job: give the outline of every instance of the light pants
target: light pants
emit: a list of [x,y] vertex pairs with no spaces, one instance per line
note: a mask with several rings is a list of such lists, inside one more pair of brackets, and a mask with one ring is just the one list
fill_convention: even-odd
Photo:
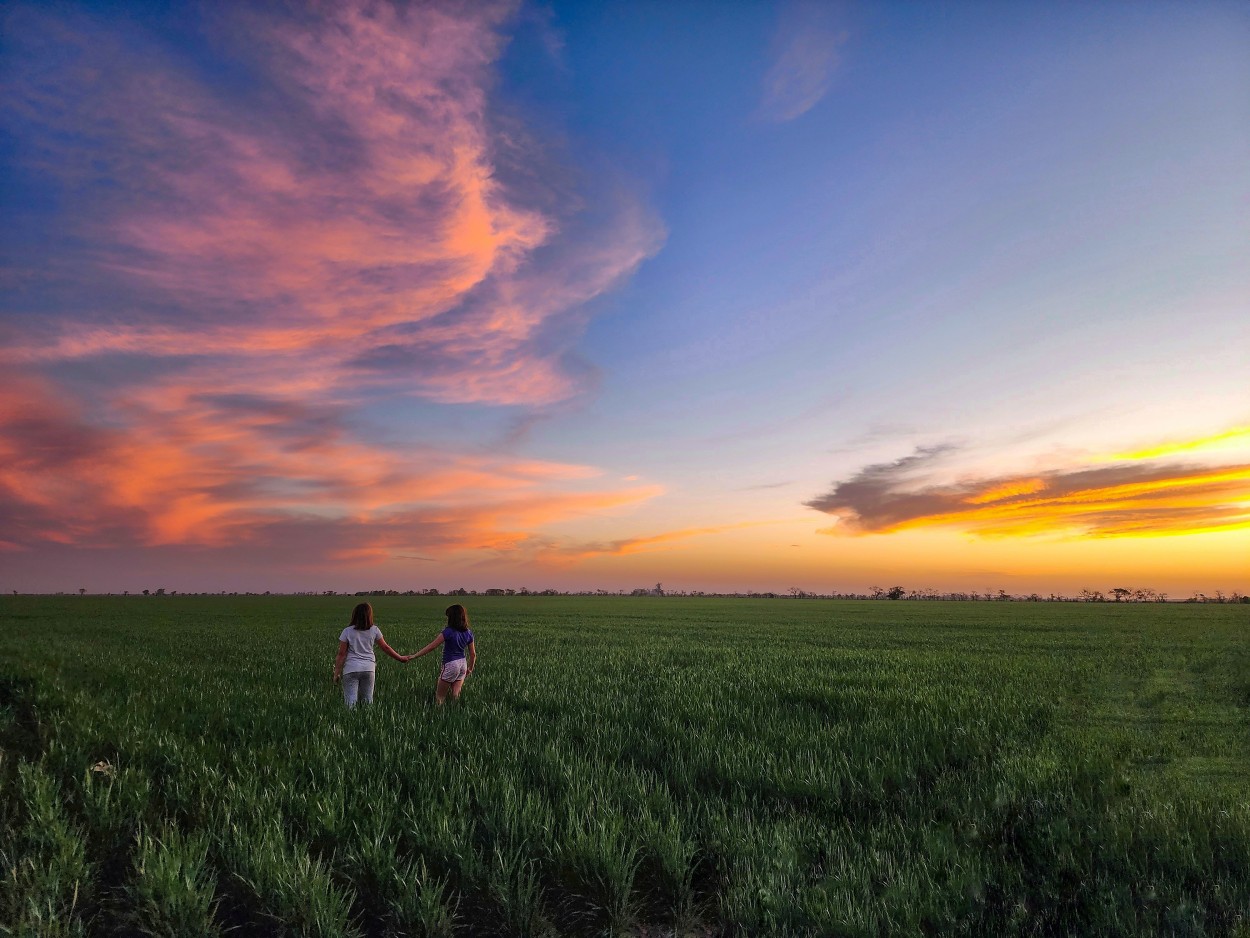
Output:
[[358,699],[364,703],[372,703],[375,678],[375,671],[357,671],[342,674],[341,680],[345,703],[348,708],[353,708]]

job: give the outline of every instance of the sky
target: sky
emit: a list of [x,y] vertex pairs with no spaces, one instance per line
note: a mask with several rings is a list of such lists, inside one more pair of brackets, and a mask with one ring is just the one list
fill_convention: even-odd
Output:
[[0,591],[87,592],[512,588],[861,592],[876,586],[1021,594],[1150,588],[1170,596],[1250,590],[1250,41],[1250,6],[1235,2],[978,3],[462,2],[7,3],[0,12]]

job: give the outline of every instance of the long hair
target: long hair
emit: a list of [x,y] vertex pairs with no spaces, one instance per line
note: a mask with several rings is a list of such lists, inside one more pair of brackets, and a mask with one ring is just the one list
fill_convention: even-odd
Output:
[[469,619],[467,611],[463,605],[459,604],[454,604],[445,610],[448,622],[448,626],[462,632],[469,631]]
[[371,605],[367,603],[360,603],[354,609],[351,617],[350,626],[358,630],[366,631],[374,626],[374,617]]

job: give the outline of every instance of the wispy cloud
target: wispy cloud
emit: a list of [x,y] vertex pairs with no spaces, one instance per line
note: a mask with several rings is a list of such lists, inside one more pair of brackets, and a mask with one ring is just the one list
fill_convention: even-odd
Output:
[[580,375],[565,368],[565,353],[577,336],[566,316],[631,272],[659,243],[660,227],[638,202],[620,198],[614,218],[570,242],[560,237],[576,205],[532,209],[524,193],[507,191],[496,179],[487,93],[502,11],[489,4],[444,11],[433,5],[404,9],[384,3],[334,5],[323,19],[255,20],[245,52],[264,62],[262,101],[224,100],[210,85],[156,55],[141,60],[99,36],[68,32],[64,41],[77,65],[54,78],[20,71],[12,107],[28,140],[37,141],[45,170],[81,178],[84,147],[114,195],[87,202],[93,216],[77,219],[91,238],[95,274],[143,292],[145,303],[114,318],[94,311],[17,338],[4,355],[8,362],[35,362],[115,352],[222,357],[249,384],[296,369],[315,370],[329,382],[388,382],[438,400],[544,404],[576,393]]
[[1042,534],[1113,536],[1167,535],[1250,527],[1250,463],[1175,463],[1147,459],[1093,467],[1056,468],[1025,474],[988,475],[941,482],[936,472],[950,449],[921,450],[896,462],[868,466],[805,505],[840,519],[834,530],[849,533],[880,533],[926,527],[951,527],[990,537]]
[[1241,451],[1250,453],[1250,426],[1241,426],[1196,439],[1165,442],[1137,450],[1116,454],[1108,458],[1112,460],[1139,460],[1181,454],[1212,453]]
[[31,225],[44,247],[8,256],[0,289],[8,292],[0,364],[8,375],[0,409],[0,519],[14,544],[262,544],[360,558],[395,550],[506,549],[543,523],[649,497],[653,487],[595,487],[592,468],[453,451],[415,429],[404,446],[371,444],[353,430],[370,395],[415,395],[435,402],[538,407],[578,395],[593,372],[571,353],[584,325],[583,305],[627,277],[659,245],[663,230],[641,200],[620,189],[595,192],[596,216],[583,211],[586,194],[499,173],[499,154],[523,144],[499,137],[489,92],[510,4],[330,3],[285,17],[271,8],[228,7],[211,26],[224,54],[211,75],[125,22],[26,6],[9,11],[4,116],[25,173],[73,196]]
[[705,527],[678,529],[651,535],[639,536],[603,541],[571,543],[547,542],[542,547],[542,554],[549,559],[566,560],[577,560],[606,555],[624,555],[664,549],[674,543],[692,538],[721,534],[725,532],[755,527],[771,523],[764,521],[752,521]]
[[780,123],[800,117],[817,104],[826,94],[839,63],[839,51],[848,39],[847,31],[839,27],[835,16],[837,8],[833,3],[802,0],[788,5],[783,11],[771,44],[771,63],[764,77],[758,113],[763,119]]
[[506,457],[456,453],[427,445],[385,450],[361,445],[338,418],[287,403],[188,396],[120,431],[96,427],[55,401],[50,388],[26,382],[0,395],[0,518],[9,540],[29,546],[50,542],[82,546],[173,545],[271,547],[279,560],[297,557],[362,561],[412,551],[509,550],[526,541],[538,526],[648,499],[660,491],[651,485],[577,491],[599,475],[589,467]]

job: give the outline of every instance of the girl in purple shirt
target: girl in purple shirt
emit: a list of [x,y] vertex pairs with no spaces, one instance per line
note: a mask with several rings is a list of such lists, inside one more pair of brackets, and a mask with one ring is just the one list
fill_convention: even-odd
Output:
[[476,653],[473,634],[470,630],[467,611],[463,605],[455,604],[445,610],[448,624],[436,638],[412,657],[419,658],[439,647],[443,646],[443,662],[436,688],[436,703],[442,704],[450,691],[453,700],[459,698],[465,680],[473,671],[476,661]]

